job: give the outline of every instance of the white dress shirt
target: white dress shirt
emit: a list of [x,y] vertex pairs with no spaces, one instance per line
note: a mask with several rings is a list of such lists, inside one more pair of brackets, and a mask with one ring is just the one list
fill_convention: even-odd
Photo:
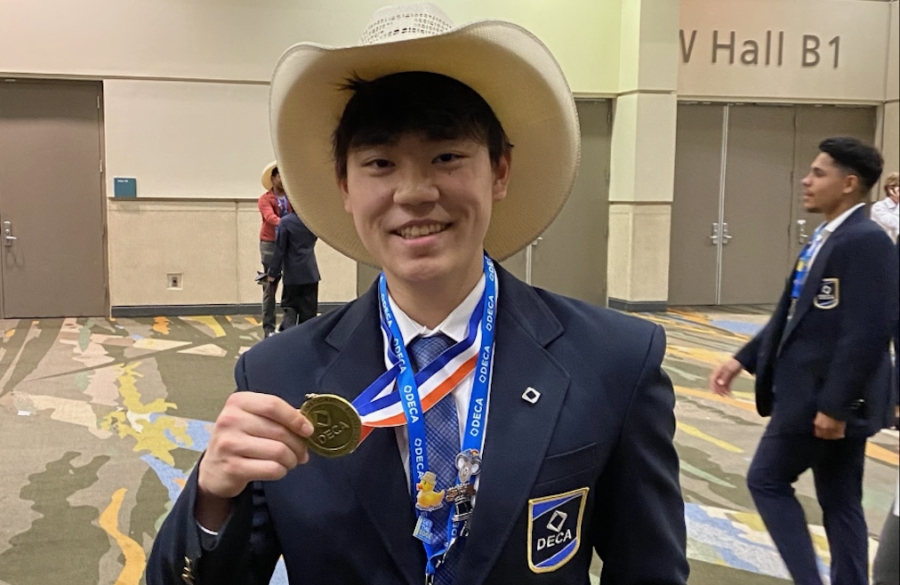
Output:
[[[397,306],[393,298],[389,294],[389,303],[404,342],[408,348],[409,343],[417,337],[429,337],[442,333],[456,343],[466,338],[468,333],[468,323],[481,298],[486,286],[486,279],[484,275],[460,305],[450,313],[446,319],[433,330],[419,324],[412,319]],[[452,390],[452,395],[456,402],[459,423],[460,441],[462,441],[468,416],[468,411],[474,383],[475,371],[473,370]],[[410,479],[409,454],[409,439],[407,425],[395,427],[398,445],[408,482]],[[385,352],[385,364],[388,369],[392,366],[388,357],[389,344],[387,335],[383,333]],[[488,399],[483,428],[486,435],[490,400]],[[390,392],[395,389],[391,385]]]
[[873,204],[871,211],[871,219],[881,226],[896,243],[898,238],[898,231],[900,231],[900,206],[888,197]]

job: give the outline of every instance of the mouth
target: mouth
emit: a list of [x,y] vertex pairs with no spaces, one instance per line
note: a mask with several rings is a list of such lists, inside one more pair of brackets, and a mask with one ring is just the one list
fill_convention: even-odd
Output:
[[445,223],[439,223],[438,222],[420,225],[407,225],[393,232],[393,234],[398,236],[406,240],[412,240],[434,235],[441,233],[447,230],[453,224]]

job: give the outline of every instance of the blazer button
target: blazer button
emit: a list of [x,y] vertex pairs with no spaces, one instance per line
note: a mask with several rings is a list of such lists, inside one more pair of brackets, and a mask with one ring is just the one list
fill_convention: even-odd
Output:
[[184,568],[181,577],[183,581],[186,585],[194,585],[195,578],[193,573],[192,560],[188,557],[184,557]]

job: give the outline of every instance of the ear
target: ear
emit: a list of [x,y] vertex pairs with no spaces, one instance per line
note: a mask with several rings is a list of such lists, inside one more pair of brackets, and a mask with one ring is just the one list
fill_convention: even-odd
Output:
[[335,180],[337,185],[341,192],[345,212],[352,215],[352,208],[350,203],[348,185],[348,181],[346,176],[341,176],[336,169],[335,172]]
[[507,195],[508,185],[511,173],[511,153],[507,153],[501,157],[499,161],[493,166],[493,174],[492,195],[493,201],[499,201],[504,199]]
[[844,176],[844,185],[843,190],[844,194],[852,194],[857,193],[861,191],[861,186],[859,177],[856,175],[851,173]]

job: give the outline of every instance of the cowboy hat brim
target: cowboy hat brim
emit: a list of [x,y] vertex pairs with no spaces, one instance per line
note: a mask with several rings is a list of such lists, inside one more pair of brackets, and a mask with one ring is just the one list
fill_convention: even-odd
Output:
[[272,175],[273,170],[277,167],[277,162],[273,161],[264,168],[261,175],[261,183],[264,188],[268,191],[272,191],[273,188]]
[[513,170],[506,198],[494,204],[492,219],[485,240],[486,251],[498,261],[508,258],[531,242],[550,225],[563,207],[574,183],[580,156],[580,132],[574,100],[562,70],[546,46],[527,30],[506,21],[480,21],[434,36],[364,46],[334,48],[308,43],[297,44],[284,54],[277,65],[271,86],[270,112],[273,140],[280,173],[293,207],[310,229],[333,248],[352,258],[370,264],[377,264],[359,239],[351,216],[344,211],[342,196],[336,182],[331,138],[351,94],[342,88],[351,76],[372,80],[390,74],[409,71],[425,71],[449,76],[473,88],[491,107],[514,145]]

